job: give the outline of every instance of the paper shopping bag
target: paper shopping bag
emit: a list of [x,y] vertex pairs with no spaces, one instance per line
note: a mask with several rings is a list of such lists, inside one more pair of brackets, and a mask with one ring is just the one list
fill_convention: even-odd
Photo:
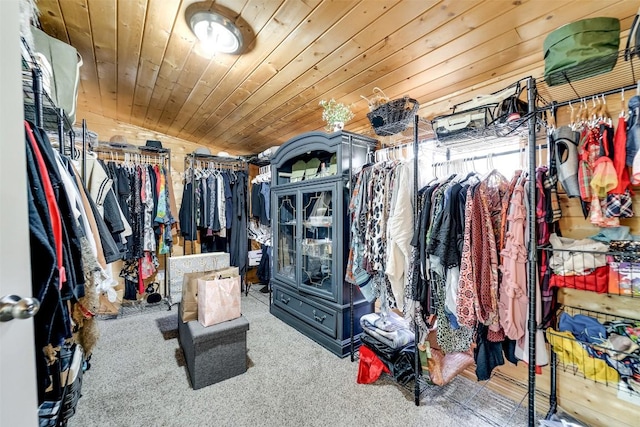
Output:
[[240,317],[241,313],[241,309],[240,305],[241,295],[240,276],[210,279],[198,279],[198,320],[204,327],[213,325]]
[[198,279],[213,279],[219,277],[230,277],[239,275],[239,271],[238,267],[229,267],[224,269],[199,272],[186,273],[184,274],[180,307],[180,317],[183,322],[186,322],[198,320],[198,304],[197,300],[198,288]]

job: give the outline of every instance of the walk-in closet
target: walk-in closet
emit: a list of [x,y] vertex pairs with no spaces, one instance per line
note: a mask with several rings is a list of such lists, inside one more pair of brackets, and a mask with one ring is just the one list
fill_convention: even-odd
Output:
[[3,152],[0,164],[0,426],[344,426],[361,425],[392,426],[582,427],[637,426],[640,396],[640,2],[627,0],[464,0],[4,0],[0,2],[0,121]]

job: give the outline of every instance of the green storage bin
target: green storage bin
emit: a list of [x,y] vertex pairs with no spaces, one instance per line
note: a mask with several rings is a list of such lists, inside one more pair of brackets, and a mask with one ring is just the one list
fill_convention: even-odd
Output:
[[545,63],[545,80],[549,86],[562,84],[609,72],[614,68],[617,61],[620,41],[620,22],[618,18],[598,17],[599,18],[586,19],[562,26],[548,35],[543,44]]

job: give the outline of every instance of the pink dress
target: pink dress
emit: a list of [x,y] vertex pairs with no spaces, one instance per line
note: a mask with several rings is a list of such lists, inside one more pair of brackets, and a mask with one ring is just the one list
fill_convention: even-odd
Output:
[[500,266],[503,276],[500,291],[499,311],[500,323],[507,337],[513,340],[518,340],[525,335],[528,304],[527,291],[527,272],[526,268],[527,256],[525,241],[525,231],[526,209],[524,205],[524,187],[525,179],[521,179],[515,187],[511,200],[510,210],[507,218],[508,224],[504,249],[500,252],[504,263]]

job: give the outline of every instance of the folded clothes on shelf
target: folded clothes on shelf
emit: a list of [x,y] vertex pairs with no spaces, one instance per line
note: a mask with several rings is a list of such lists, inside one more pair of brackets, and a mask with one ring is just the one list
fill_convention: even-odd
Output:
[[568,275],[552,274],[549,284],[550,287],[561,287],[595,292],[600,293],[606,293],[608,289],[609,266],[602,266],[597,268],[588,274],[580,275]]
[[559,236],[554,233],[551,233],[549,240],[554,250],[550,262],[550,266],[555,274],[565,276],[590,274],[593,270],[607,265],[606,254],[609,248],[607,244],[590,239],[585,239],[577,240]]
[[414,333],[410,328],[407,322],[397,314],[391,311],[384,317],[377,313],[366,314],[361,317],[360,322],[364,332],[392,348],[399,348],[404,346],[409,343],[414,341]]

